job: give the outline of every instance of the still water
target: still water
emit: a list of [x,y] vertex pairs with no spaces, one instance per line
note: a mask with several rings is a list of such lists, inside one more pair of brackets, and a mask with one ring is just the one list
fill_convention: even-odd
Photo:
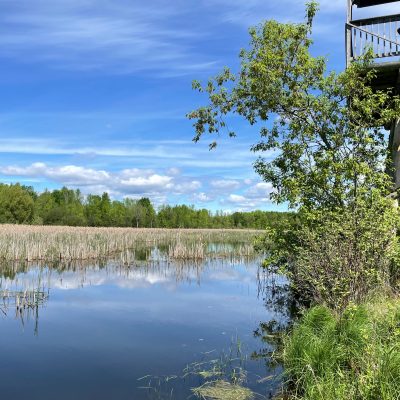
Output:
[[[134,264],[126,266],[111,261],[102,265],[75,265],[56,267],[29,265],[18,270],[7,268],[0,273],[0,392],[3,399],[97,399],[186,399],[191,396],[191,388],[203,383],[202,377],[192,373],[195,363],[204,362],[204,368],[208,368],[210,361],[218,358],[225,361],[235,358],[233,362],[247,370],[245,384],[267,398],[279,383],[280,367],[269,365],[268,352],[274,348],[262,339],[260,325],[275,320],[284,323],[285,317],[267,305],[268,290],[257,261],[230,261],[215,260],[197,264],[175,264],[166,261]],[[21,309],[21,295],[34,296],[34,306]]]

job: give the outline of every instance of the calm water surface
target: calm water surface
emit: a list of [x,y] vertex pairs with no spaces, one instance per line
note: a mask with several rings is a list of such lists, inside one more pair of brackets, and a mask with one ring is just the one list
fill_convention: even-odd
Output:
[[[0,297],[0,387],[1,399],[122,399],[186,399],[191,395],[190,388],[203,383],[198,375],[182,378],[184,368],[191,363],[210,360],[232,351],[236,357],[237,342],[241,343],[241,359],[248,372],[247,385],[266,396],[279,384],[277,379],[256,383],[261,378],[278,374],[281,369],[268,366],[268,359],[254,356],[272,349],[256,333],[261,324],[284,317],[269,309],[264,298],[270,294],[260,291],[264,284],[259,278],[259,267],[256,261],[242,262],[212,261],[197,265],[182,265],[165,262],[126,266],[111,262],[103,266],[94,265],[57,268],[29,266],[14,274],[9,271],[0,275],[0,289],[3,297],[5,293],[9,296],[5,301]],[[16,311],[14,293],[21,291],[37,291],[39,287],[41,293],[35,295],[35,302],[40,301],[37,309],[26,309],[21,313]],[[172,375],[179,377],[166,381],[165,377]]]

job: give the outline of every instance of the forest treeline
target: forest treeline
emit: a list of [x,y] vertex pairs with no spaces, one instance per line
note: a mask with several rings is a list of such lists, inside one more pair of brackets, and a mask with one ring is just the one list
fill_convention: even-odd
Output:
[[173,206],[165,205],[156,210],[154,206],[148,198],[119,200],[111,200],[108,194],[83,196],[79,190],[73,190],[65,187],[56,190],[37,193],[33,187],[16,184],[0,184],[0,223],[51,225],[86,226],[141,227],[186,228],[246,228],[263,229],[276,223],[287,217],[289,213],[257,211],[227,214],[220,211],[213,213],[206,209],[195,209],[194,206],[180,205]]

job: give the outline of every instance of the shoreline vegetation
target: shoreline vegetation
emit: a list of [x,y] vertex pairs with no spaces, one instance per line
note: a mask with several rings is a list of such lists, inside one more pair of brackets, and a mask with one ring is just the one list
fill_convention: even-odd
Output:
[[[41,261],[52,262],[61,261],[65,262],[103,259],[118,255],[126,263],[135,260],[137,252],[144,251],[149,253],[149,248],[158,246],[163,247],[168,259],[183,260],[201,260],[207,258],[217,258],[250,257],[255,255],[253,244],[254,238],[261,233],[257,230],[233,229],[188,229],[87,227],[16,225],[5,224],[0,226],[0,261]],[[144,258],[151,258],[150,253]]]
[[[205,103],[186,115],[193,121],[195,143],[213,133],[210,149],[214,148],[222,135],[235,137],[239,131],[227,129],[231,116],[259,129],[251,149],[260,156],[253,166],[261,178],[272,185],[271,200],[296,211],[296,216],[280,225],[269,227],[257,244],[267,255],[264,265],[268,272],[282,274],[287,277],[292,295],[303,314],[288,331],[281,352],[285,374],[282,399],[298,400],[400,400],[400,224],[398,174],[398,127],[400,112],[400,93],[382,82],[376,70],[376,54],[371,46],[366,46],[360,57],[348,64],[344,72],[328,71],[328,58],[312,54],[314,19],[319,9],[318,2],[311,0],[306,2],[305,19],[299,23],[269,20],[249,29],[250,44],[239,52],[238,70],[234,71],[227,67],[204,82],[193,81],[192,88],[207,98]],[[372,300],[375,293],[381,294],[378,299]]]
[[394,400],[400,398],[400,300],[398,296],[380,296],[359,305],[349,305],[340,315],[325,306],[316,306],[306,312],[299,322],[295,324],[290,334],[285,337],[281,356],[285,367],[285,375],[288,379],[289,399],[324,400],[346,400],[351,399]]

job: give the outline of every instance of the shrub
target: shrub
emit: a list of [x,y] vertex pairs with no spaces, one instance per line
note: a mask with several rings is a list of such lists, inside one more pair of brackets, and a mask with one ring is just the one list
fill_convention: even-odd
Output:
[[268,232],[264,241],[270,255],[265,263],[267,267],[285,273],[290,279],[292,287],[303,300],[310,300],[340,310],[352,301],[358,303],[364,300],[372,290],[393,285],[393,277],[398,273],[396,258],[398,251],[398,240],[396,234],[398,219],[398,210],[391,204],[390,200],[371,195],[368,199],[360,198],[351,205],[336,209],[301,210],[295,223]]

